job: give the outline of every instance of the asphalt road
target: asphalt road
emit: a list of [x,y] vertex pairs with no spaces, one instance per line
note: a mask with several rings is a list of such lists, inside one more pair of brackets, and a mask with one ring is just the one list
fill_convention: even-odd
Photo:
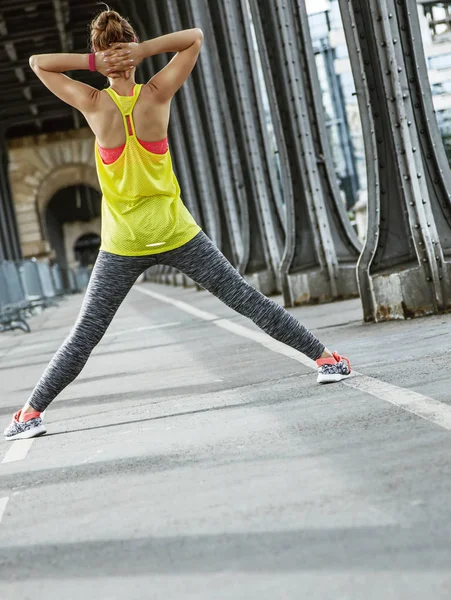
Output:
[[[450,599],[451,590],[451,432],[447,424],[451,401],[450,338],[451,316],[377,325],[361,325],[359,301],[293,309],[293,313],[330,347],[350,357],[359,373],[374,378],[363,390],[343,384],[318,387],[314,371],[252,338],[255,326],[203,291],[145,284],[141,288],[214,314],[219,320],[209,320],[134,289],[78,380],[65,390],[45,414],[49,434],[32,442],[0,443],[0,599],[5,600],[154,600],[273,600],[278,599],[377,600]],[[0,335],[0,413],[3,426],[23,403],[76,317],[82,299],[78,295],[32,319],[33,333],[14,332]],[[425,419],[411,412],[413,391],[426,408]],[[250,338],[234,332],[234,325],[248,328]],[[382,382],[391,384],[386,394]]]

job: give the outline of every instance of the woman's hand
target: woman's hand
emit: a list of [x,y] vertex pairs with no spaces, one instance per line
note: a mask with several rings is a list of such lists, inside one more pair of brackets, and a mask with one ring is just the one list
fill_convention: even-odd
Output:
[[144,58],[140,50],[140,44],[132,42],[130,43],[118,43],[112,44],[111,49],[104,52],[104,64],[107,67],[106,72],[109,77],[111,73],[124,72],[129,72],[140,64]]

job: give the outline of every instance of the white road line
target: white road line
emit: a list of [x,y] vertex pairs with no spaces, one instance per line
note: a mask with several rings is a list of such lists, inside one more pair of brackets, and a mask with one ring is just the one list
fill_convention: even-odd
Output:
[[9,500],[9,497],[2,497],[4,498],[0,498],[0,524],[2,520]]
[[129,333],[160,329],[171,327],[180,325],[180,322],[171,322],[173,323],[168,323],[157,325],[141,327],[132,329],[122,330],[105,335],[102,339],[110,338]]
[[203,311],[192,306],[182,301],[179,301],[158,293],[147,290],[142,287],[136,284],[132,289],[139,292],[143,293],[163,302],[173,305],[188,313],[208,321],[218,319],[219,317],[210,313]]
[[375,396],[431,422],[451,431],[451,407],[448,405],[434,399],[411,390],[386,383],[377,379],[359,374],[359,377],[354,377],[344,382],[345,385]]
[[0,464],[4,464],[18,461],[23,460],[26,456],[34,441],[34,438],[30,439],[20,440],[13,441],[10,448],[5,455]]
[[[429,397],[405,388],[400,387],[353,371],[353,376],[341,383],[345,385],[376,397],[414,414],[445,429],[451,431],[451,406]],[[215,315],[195,308],[186,303],[146,289],[141,286],[135,286],[133,289],[163,302],[171,304],[184,311],[207,321],[211,321],[215,325],[230,332],[258,343],[272,351],[288,357],[310,368],[316,369],[315,362],[292,348],[273,339],[262,331],[255,331],[226,319],[222,319]]]

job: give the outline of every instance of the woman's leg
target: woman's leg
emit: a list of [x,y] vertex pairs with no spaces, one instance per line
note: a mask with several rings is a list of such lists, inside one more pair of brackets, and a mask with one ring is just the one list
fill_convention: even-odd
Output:
[[239,313],[251,319],[263,330],[275,339],[288,345],[303,353],[314,360],[331,355],[317,338],[280,305],[263,295],[244,280],[208,237],[204,233],[200,233],[191,241],[181,248],[160,256],[161,261],[178,269]]
[[116,312],[139,275],[152,264],[150,257],[127,257],[115,255],[101,251],[94,267],[78,319],[71,332],[51,361],[30,397],[22,413],[22,417],[28,412],[43,412],[56,396],[77,377],[85,365],[92,351],[102,338]]

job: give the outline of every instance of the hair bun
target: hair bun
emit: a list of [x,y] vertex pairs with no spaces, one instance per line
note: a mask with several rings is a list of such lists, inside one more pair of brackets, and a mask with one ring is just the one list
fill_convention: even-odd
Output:
[[121,28],[123,19],[120,14],[115,11],[105,11],[101,13],[95,21],[94,28],[100,31],[106,31],[108,27],[112,26],[115,30],[119,24]]
[[135,34],[129,22],[116,11],[112,10],[105,10],[98,15],[91,23],[91,44],[94,51],[105,50],[112,44],[120,42],[131,42],[135,39]]

